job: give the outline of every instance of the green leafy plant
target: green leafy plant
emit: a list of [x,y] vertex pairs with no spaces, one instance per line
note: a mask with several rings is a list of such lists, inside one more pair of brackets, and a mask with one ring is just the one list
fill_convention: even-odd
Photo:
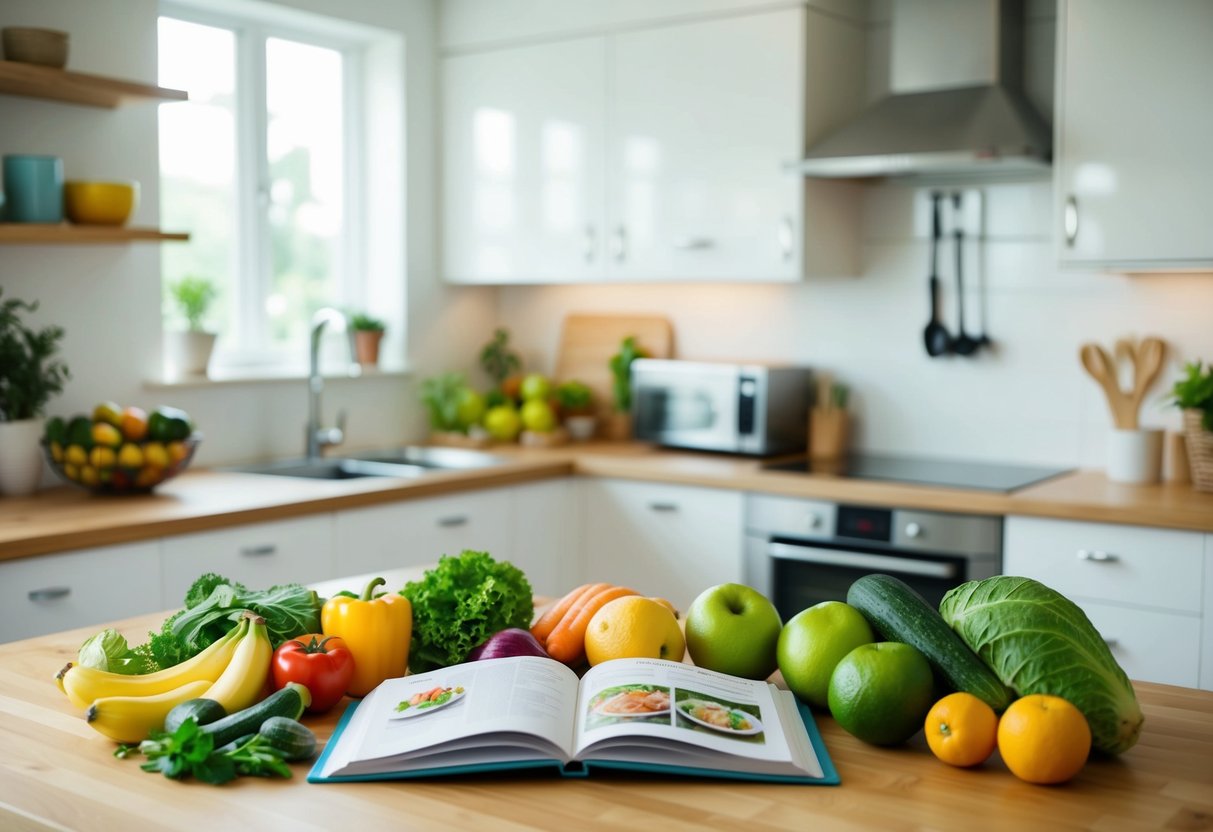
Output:
[[424,380],[421,384],[421,399],[428,411],[431,429],[436,431],[453,432],[463,431],[464,427],[460,417],[460,405],[465,395],[467,387],[464,374],[456,372],[448,372]]
[[352,313],[349,317],[350,327],[353,331],[376,332],[383,332],[386,328],[386,324],[381,320],[364,313]]
[[492,340],[482,348],[479,359],[480,365],[485,372],[493,381],[495,386],[499,386],[510,374],[520,371],[522,364],[519,355],[509,348],[509,331],[503,328],[497,328]]
[[561,384],[555,390],[556,399],[562,410],[567,414],[582,414],[591,412],[593,397],[591,389],[581,381],[572,380]]
[[275,747],[269,739],[261,734],[234,743],[229,747],[215,749],[213,735],[200,729],[195,718],[189,717],[173,732],[157,731],[137,745],[124,744],[114,751],[114,756],[121,759],[141,753],[147,760],[140,767],[150,773],[158,772],[171,779],[183,779],[191,776],[205,783],[220,785],[230,781],[241,775],[291,777],[291,770],[285,761],[286,753]]
[[177,282],[169,286],[169,293],[184,318],[190,331],[202,331],[203,327],[202,321],[219,292],[211,279],[193,275],[188,275]]
[[15,421],[31,419],[41,415],[51,397],[62,392],[64,381],[71,378],[69,368],[55,357],[64,334],[62,327],[51,326],[38,330],[31,330],[22,323],[20,312],[36,312],[38,302],[28,303],[16,297],[0,302],[0,421]]
[[1213,431],[1213,362],[1203,368],[1201,360],[1185,364],[1185,376],[1176,381],[1171,391],[1174,405],[1182,409],[1195,409],[1203,412],[1202,425],[1206,431]]
[[637,358],[643,357],[647,354],[636,345],[636,338],[631,335],[622,340],[619,352],[611,357],[609,361],[609,366],[613,376],[613,387],[614,405],[616,410],[625,412],[630,410],[632,396],[630,371],[631,363]]

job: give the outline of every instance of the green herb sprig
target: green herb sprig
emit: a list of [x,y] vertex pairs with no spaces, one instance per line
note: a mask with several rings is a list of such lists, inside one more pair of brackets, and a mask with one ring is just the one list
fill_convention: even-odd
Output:
[[137,745],[125,744],[115,749],[114,756],[123,759],[140,753],[147,759],[140,767],[150,773],[160,772],[170,779],[183,779],[189,777],[215,785],[221,785],[243,775],[268,777],[273,776],[288,778],[292,776],[290,768],[284,760],[284,753],[272,746],[266,738],[259,734],[225,749],[215,749],[213,735],[202,731],[195,718],[187,718],[173,733],[158,731]]

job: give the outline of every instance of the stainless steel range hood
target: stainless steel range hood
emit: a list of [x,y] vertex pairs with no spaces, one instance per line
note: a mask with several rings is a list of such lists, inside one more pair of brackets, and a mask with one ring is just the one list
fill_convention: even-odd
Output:
[[1022,93],[1023,57],[1023,0],[893,0],[891,8],[890,93],[850,122],[812,145],[797,169],[811,178],[917,176],[979,179],[998,176],[1048,173],[1051,155],[1051,129]]

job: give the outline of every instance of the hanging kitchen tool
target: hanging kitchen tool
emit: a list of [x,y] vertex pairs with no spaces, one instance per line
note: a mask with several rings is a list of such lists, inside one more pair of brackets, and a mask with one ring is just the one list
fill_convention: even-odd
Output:
[[951,347],[956,354],[966,356],[973,354],[980,346],[976,339],[972,338],[966,333],[964,324],[965,298],[963,275],[963,264],[964,234],[961,214],[962,194],[958,192],[953,192],[952,199],[954,214],[953,220],[954,224],[953,234],[955,246],[958,317],[958,335],[953,341]]
[[931,317],[923,332],[925,348],[930,357],[937,357],[951,351],[952,338],[940,321],[938,316],[939,294],[939,284],[937,268],[937,255],[938,245],[941,235],[939,204],[942,195],[932,191],[931,198],[932,207],[929,284]]

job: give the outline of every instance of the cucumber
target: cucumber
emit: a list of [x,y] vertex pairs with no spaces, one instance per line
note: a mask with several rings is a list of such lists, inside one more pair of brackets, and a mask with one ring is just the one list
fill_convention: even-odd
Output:
[[225,708],[217,701],[205,698],[196,698],[181,703],[172,708],[166,716],[164,730],[170,733],[174,732],[187,719],[193,717],[199,726],[204,726],[222,719],[227,716]]
[[276,749],[282,752],[285,760],[296,761],[309,759],[315,754],[317,743],[314,733],[295,719],[282,716],[275,716],[267,720],[260,726],[259,733]]
[[259,703],[204,726],[203,731],[213,735],[215,747],[220,747],[240,737],[257,732],[265,721],[272,717],[283,716],[293,719],[300,717],[311,700],[309,691],[302,685],[291,682]]
[[985,702],[999,714],[1015,699],[1015,693],[1002,682],[947,624],[939,613],[915,590],[897,578],[881,574],[871,574],[860,578],[853,583],[847,593],[847,603],[859,610],[877,632],[887,640],[908,643],[922,652],[938,675],[956,690],[971,693]]

